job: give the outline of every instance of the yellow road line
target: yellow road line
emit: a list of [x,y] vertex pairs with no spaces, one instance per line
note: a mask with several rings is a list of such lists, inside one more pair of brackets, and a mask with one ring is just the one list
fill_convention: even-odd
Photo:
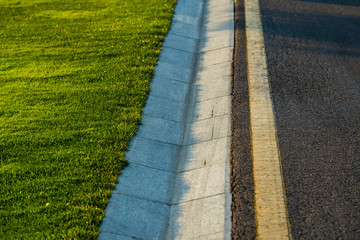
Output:
[[252,149],[254,177],[255,199],[255,213],[257,228],[257,239],[291,239],[291,234],[287,211],[280,156],[278,148],[273,108],[268,81],[268,77],[261,20],[258,0],[245,0],[245,9],[247,49],[248,79],[249,85],[250,109]]

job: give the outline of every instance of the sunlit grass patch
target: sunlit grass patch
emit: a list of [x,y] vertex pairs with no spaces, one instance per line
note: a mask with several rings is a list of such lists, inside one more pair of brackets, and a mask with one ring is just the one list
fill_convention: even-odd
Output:
[[162,41],[170,25],[175,0],[94,0],[90,1],[78,0],[0,0],[0,176],[1,180],[0,239],[46,239],[50,238],[83,239],[96,238],[109,197],[121,168],[126,165],[124,153],[141,120],[141,110],[149,90],[149,85]]

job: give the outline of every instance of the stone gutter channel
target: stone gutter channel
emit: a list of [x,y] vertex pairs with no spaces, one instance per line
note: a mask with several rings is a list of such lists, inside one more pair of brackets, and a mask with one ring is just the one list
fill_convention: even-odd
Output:
[[178,0],[170,30],[164,42],[151,84],[151,90],[143,114],[142,123],[132,140],[126,154],[129,164],[123,171],[109,201],[100,231],[99,239],[231,239],[231,199],[229,179],[230,117],[230,82],[232,55],[234,45],[233,0]]

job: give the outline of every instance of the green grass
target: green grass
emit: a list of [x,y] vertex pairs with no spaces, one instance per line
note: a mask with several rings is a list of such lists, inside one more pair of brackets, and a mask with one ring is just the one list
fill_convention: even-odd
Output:
[[125,166],[124,152],[140,121],[142,107],[149,91],[149,85],[163,39],[169,28],[175,0],[0,0],[0,157],[1,161],[0,174],[1,182],[0,199],[0,239],[91,239],[97,237],[107,203],[121,168]]

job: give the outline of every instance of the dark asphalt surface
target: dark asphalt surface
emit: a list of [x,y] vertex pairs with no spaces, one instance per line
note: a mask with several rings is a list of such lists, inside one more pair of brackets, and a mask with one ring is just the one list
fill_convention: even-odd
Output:
[[[360,1],[356,0],[260,0],[262,18],[271,92],[274,105],[280,152],[282,161],[287,201],[293,239],[360,239],[360,61]],[[256,232],[254,217],[252,167],[249,126],[249,112],[246,67],[246,57],[243,0],[237,0],[235,12],[235,42],[232,102],[232,141],[231,145],[233,208],[233,239],[254,239]]]

